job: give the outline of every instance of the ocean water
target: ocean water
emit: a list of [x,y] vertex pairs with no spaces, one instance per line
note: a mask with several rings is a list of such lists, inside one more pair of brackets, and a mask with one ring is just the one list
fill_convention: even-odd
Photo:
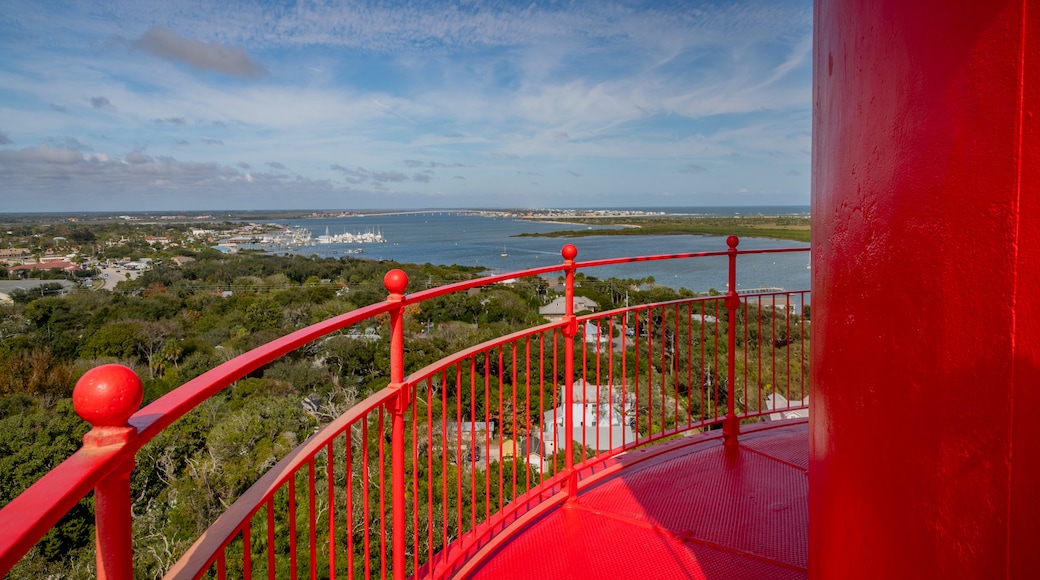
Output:
[[[570,230],[580,226],[438,211],[434,212],[281,221],[277,223],[310,229],[314,235],[373,232],[381,233],[386,243],[366,244],[324,244],[302,247],[294,253],[340,258],[352,250],[361,249],[360,258],[414,263],[453,264],[483,267],[494,273],[510,272],[562,263],[561,248],[570,242],[578,248],[577,262],[620,257],[697,252],[725,251],[725,237],[684,235],[670,236],[593,236],[574,238],[516,237],[520,234]],[[725,290],[728,264],[725,257],[713,257],[625,264],[583,270],[587,276],[641,279],[651,275],[658,284],[701,292],[711,289]],[[794,290],[809,289],[809,256],[807,252],[743,256],[738,258],[738,288],[773,286]],[[652,208],[672,214],[699,215],[807,215],[808,209],[743,207],[739,208]],[[807,248],[807,243],[759,238],[743,238],[738,249]]]

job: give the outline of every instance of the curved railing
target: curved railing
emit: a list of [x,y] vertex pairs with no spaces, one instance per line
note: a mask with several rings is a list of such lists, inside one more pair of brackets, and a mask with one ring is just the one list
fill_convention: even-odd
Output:
[[[804,315],[807,291],[735,292],[738,255],[804,251],[808,248],[740,251],[733,236],[727,251],[575,262],[576,248],[564,246],[564,264],[476,279],[406,295],[407,277],[398,269],[386,274],[387,300],[302,329],[220,365],[138,411],[141,383],[128,368],[111,365],[89,371],[77,385],[73,400],[78,413],[93,425],[81,449],[0,511],[0,573],[6,573],[74,504],[95,489],[99,577],[132,578],[129,477],[137,451],[166,427],[210,397],[247,374],[312,341],[381,314],[390,315],[390,384],[338,417],[281,460],[235,502],[177,562],[166,578],[231,577],[447,577],[465,572],[504,537],[508,527],[575,496],[588,474],[625,451],[695,430],[721,427],[727,443],[736,442],[740,421],[804,409],[808,387],[808,327]],[[473,346],[405,376],[403,314],[406,306],[510,279],[564,272],[566,312],[561,319]],[[577,316],[573,308],[576,270],[630,262],[729,256],[728,291],[722,295],[697,297]]]

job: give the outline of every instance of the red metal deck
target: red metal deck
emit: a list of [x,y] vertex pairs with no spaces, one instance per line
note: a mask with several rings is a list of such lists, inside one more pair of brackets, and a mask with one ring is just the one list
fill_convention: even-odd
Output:
[[582,491],[577,500],[549,512],[513,537],[486,560],[471,578],[593,578],[806,578],[808,561],[808,420],[746,426],[738,447],[726,449],[718,432],[687,437],[618,457],[624,469]]

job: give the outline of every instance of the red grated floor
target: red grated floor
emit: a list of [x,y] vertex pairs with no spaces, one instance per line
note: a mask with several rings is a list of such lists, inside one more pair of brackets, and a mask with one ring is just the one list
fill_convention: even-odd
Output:
[[737,447],[724,447],[718,431],[684,438],[617,457],[624,468],[580,491],[577,500],[547,512],[511,537],[475,570],[470,578],[592,579],[625,578],[673,579],[806,578],[808,555],[808,424],[806,419],[744,427]]

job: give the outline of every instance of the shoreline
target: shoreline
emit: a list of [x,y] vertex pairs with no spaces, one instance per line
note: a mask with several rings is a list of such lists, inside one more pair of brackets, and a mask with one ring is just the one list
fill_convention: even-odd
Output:
[[[589,224],[579,222],[575,222],[559,220],[530,218],[524,218],[522,219],[517,219],[518,222],[541,223],[547,223],[568,225],[577,226],[584,226]],[[635,224],[603,224],[624,228],[641,228],[642,226]],[[616,219],[604,216],[603,218],[588,218],[591,219]]]

